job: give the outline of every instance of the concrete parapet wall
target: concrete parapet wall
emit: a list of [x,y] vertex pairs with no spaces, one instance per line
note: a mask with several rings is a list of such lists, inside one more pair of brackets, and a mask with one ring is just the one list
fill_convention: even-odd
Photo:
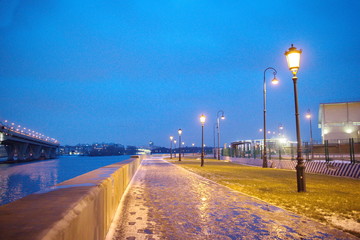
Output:
[[[360,164],[356,163],[352,164],[348,162],[343,163],[339,162],[333,162],[327,163],[323,161],[311,161],[309,162],[305,162],[305,172],[309,173],[313,173],[324,174],[334,176],[340,176],[356,178],[360,178]],[[297,160],[268,160],[268,166],[271,168],[285,169],[294,170],[297,163]],[[235,158],[223,156],[222,159],[241,164],[256,166],[262,166],[262,159],[242,158]]]
[[107,233],[123,194],[127,186],[136,172],[144,156],[141,156],[121,162],[103,167],[61,183],[55,186],[49,191],[32,194],[14,202],[0,206],[0,239],[24,240],[27,239],[35,240],[39,239],[64,240],[84,239],[88,240],[97,239],[104,239]]

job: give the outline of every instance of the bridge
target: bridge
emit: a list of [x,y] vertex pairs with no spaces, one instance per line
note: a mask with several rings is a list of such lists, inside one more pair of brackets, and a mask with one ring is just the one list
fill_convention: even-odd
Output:
[[56,157],[56,150],[59,146],[59,142],[53,138],[47,137],[33,130],[22,127],[13,123],[9,123],[6,119],[4,122],[0,122],[0,144],[4,145],[7,153],[7,160],[11,162],[12,161],[25,161],[29,160],[50,159]]

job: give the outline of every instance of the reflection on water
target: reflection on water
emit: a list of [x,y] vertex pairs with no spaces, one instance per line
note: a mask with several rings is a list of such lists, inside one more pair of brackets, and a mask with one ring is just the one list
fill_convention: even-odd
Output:
[[97,157],[76,157],[70,156],[62,157],[58,159],[17,164],[0,164],[0,205],[6,204],[21,198],[32,193],[40,191],[44,192],[52,189],[51,186],[93,170],[107,165],[128,159],[130,156],[123,156]]

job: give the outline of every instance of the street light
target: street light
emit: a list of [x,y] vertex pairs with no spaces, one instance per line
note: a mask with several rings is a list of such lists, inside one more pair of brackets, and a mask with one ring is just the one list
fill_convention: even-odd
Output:
[[177,141],[175,139],[174,141],[174,147],[175,149],[174,156],[176,159],[176,145]]
[[200,121],[202,125],[202,142],[201,147],[202,145],[201,156],[201,167],[203,167],[204,163],[204,124],[206,120],[206,117],[202,114],[200,117]]
[[271,70],[273,71],[273,75],[272,84],[276,85],[277,84],[280,82],[276,78],[277,71],[274,68],[270,67],[269,67],[264,70],[263,81],[263,108],[264,106],[263,113],[263,130],[264,140],[263,159],[263,168],[267,168],[268,167],[267,158],[266,136],[266,78],[265,78],[267,70]]
[[179,161],[181,161],[181,139],[182,129],[180,129],[178,130],[179,138]]
[[284,136],[283,131],[284,128],[282,124],[280,122],[279,127],[279,136],[281,136],[279,137]]
[[193,157],[195,154],[195,149],[194,148],[195,144],[193,143],[192,142],[192,146],[193,150],[192,148],[193,153]]
[[[225,119],[224,112],[223,110],[219,110],[217,113],[217,127],[218,143],[218,148],[217,150],[218,160],[220,160],[220,117],[223,121]],[[219,113],[221,113],[221,116],[219,116]]]
[[172,148],[173,136],[170,136],[170,159],[172,159]]
[[216,152],[216,129],[217,123],[214,123],[214,129],[213,127],[214,133],[213,131],[214,135],[214,149],[213,147],[214,151],[213,149],[214,153],[214,159],[218,158],[215,156],[217,155]]
[[312,160],[313,158],[313,143],[312,128],[312,115],[310,111],[310,109],[308,109],[306,116],[307,119],[309,119],[310,131],[310,150],[311,148]]
[[306,190],[305,179],[305,166],[303,161],[302,152],[301,140],[300,133],[300,123],[298,110],[298,106],[297,83],[297,79],[298,79],[296,75],[299,69],[300,65],[300,58],[302,51],[295,48],[292,44],[288,51],[285,52],[285,54],[287,61],[289,69],[292,72],[293,76],[292,78],[294,86],[294,90],[295,112],[296,125],[297,143],[297,164],[296,168],[297,176],[297,182],[298,192],[305,192]]

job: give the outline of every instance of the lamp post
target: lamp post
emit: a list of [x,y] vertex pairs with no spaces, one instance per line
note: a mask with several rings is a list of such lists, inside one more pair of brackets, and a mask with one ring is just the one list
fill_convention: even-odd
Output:
[[193,156],[195,156],[195,151],[194,147],[195,145],[196,144],[192,143],[192,149],[193,147],[192,152],[193,150]]
[[263,158],[263,168],[267,168],[268,166],[267,159],[267,155],[266,136],[266,97],[266,78],[265,78],[267,70],[272,70],[273,72],[274,77],[272,81],[273,84],[278,84],[279,81],[276,78],[277,71],[274,68],[270,67],[269,67],[264,70],[263,81],[263,108],[264,106],[263,113],[263,131],[264,139]]
[[292,78],[294,86],[294,91],[295,113],[296,126],[297,144],[297,164],[296,168],[297,176],[297,184],[298,192],[306,192],[305,175],[305,167],[302,155],[302,150],[300,132],[300,123],[298,109],[298,102],[297,83],[297,79],[298,79],[296,75],[299,69],[300,65],[300,58],[302,51],[295,48],[292,44],[288,51],[284,52],[286,57],[289,69],[292,72],[293,76]]
[[206,117],[202,114],[200,117],[200,121],[202,125],[202,141],[201,148],[202,146],[201,155],[201,167],[203,167],[204,163],[204,124],[206,120]]
[[177,141],[175,139],[174,141],[174,147],[175,149],[174,156],[176,159],[176,145]]
[[310,146],[312,158],[310,159],[313,159],[313,143],[312,128],[312,115],[310,111],[310,109],[308,109],[306,116],[307,119],[309,119],[310,131]]
[[217,123],[214,123],[214,129],[213,127],[214,133],[213,131],[214,135],[214,149],[213,147],[214,151],[214,159],[218,158],[217,157],[216,148],[216,129]]
[[[217,127],[218,143],[218,147],[217,152],[218,158],[216,159],[220,160],[220,117],[223,121],[225,119],[224,112],[223,110],[219,110],[217,113]],[[219,116],[219,113],[221,113],[221,116]]]
[[181,139],[182,129],[180,129],[178,130],[179,138],[179,161],[181,161]]
[[279,136],[282,137],[284,136],[283,131],[284,128],[282,124],[280,122],[279,127]]
[[172,159],[172,148],[173,136],[170,136],[170,159]]

